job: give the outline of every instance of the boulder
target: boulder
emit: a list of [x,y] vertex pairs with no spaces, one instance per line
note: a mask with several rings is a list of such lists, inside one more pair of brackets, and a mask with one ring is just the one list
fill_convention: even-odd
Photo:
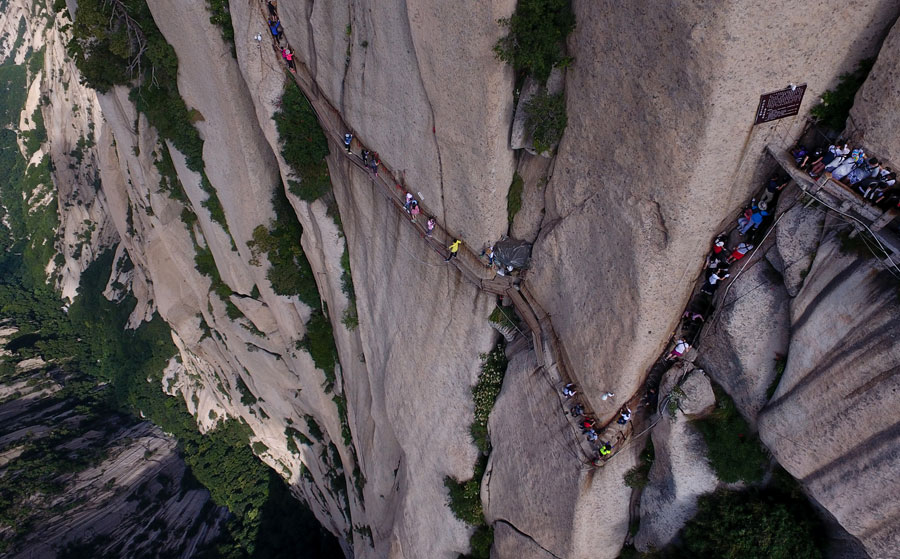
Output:
[[690,366],[676,365],[666,373],[659,389],[670,391],[684,374],[683,379],[678,385],[683,393],[678,396],[679,407],[671,418],[664,409],[663,416],[653,429],[651,434],[655,453],[655,459],[649,475],[649,483],[642,492],[640,506],[640,528],[633,541],[637,550],[646,551],[665,546],[677,535],[684,525],[697,511],[697,501],[700,496],[716,489],[718,481],[706,458],[706,446],[702,436],[691,425],[691,417],[709,412],[716,404],[710,379],[700,370],[690,370]]
[[797,295],[810,268],[822,235],[825,218],[825,213],[819,207],[806,207],[797,200],[800,195],[799,189],[793,188],[780,197],[778,204],[778,212],[790,207],[782,216],[775,230],[777,252],[780,257],[781,268],[775,267],[782,275],[786,290],[792,298]]
[[900,494],[900,416],[893,411],[900,407],[900,320],[897,279],[874,260],[840,252],[840,243],[832,231],[817,251],[813,266],[798,296],[791,303],[791,338],[786,369],[772,399],[759,415],[759,435],[781,465],[803,484],[810,497],[826,508],[849,533],[858,538],[872,557],[891,557],[900,546],[900,510],[888,495]]
[[[789,297],[780,277],[767,260],[748,256],[731,268],[733,279],[728,291],[718,308],[718,314],[704,329],[698,362],[730,395],[743,415],[752,423],[768,399],[767,391],[776,379],[776,356],[786,355],[790,336]],[[739,276],[734,272],[743,266],[743,271]]]

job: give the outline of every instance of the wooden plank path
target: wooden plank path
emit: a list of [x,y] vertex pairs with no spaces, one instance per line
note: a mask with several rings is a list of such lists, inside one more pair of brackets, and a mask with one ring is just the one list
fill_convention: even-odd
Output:
[[[551,381],[558,396],[563,385],[576,382],[571,362],[552,324],[550,315],[544,311],[528,288],[525,277],[500,276],[483,262],[464,242],[457,255],[447,264],[454,266],[465,280],[485,292],[508,298],[529,329],[539,369]],[[338,111],[322,93],[306,66],[295,57],[296,72],[290,73],[286,67],[285,73],[294,80],[306,96],[334,152],[346,154],[344,160],[368,174],[377,189],[420,235],[428,246],[446,258],[449,252],[447,246],[458,237],[437,221],[431,236],[425,235],[425,221],[434,215],[421,200],[417,200],[422,213],[415,222],[411,220],[403,205],[406,191],[388,166],[382,162],[376,175],[362,161],[360,157],[346,150],[343,141],[344,133],[351,130]],[[625,439],[624,433],[614,434],[616,413],[602,424],[587,396],[581,393],[580,398],[586,415],[597,417],[598,423],[595,429],[599,435],[609,433],[609,442],[617,449]],[[565,409],[570,403],[561,399],[561,407],[567,418],[584,463],[593,465],[597,454],[596,449],[577,433],[575,420]],[[280,58],[280,46],[270,33],[274,53]],[[259,6],[263,21],[267,18],[266,7],[260,1]],[[358,137],[353,138],[360,145],[365,146]]]

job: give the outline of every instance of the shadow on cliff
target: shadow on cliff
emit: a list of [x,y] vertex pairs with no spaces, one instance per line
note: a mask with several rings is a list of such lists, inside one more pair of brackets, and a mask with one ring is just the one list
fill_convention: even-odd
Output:
[[325,530],[310,510],[291,495],[289,489],[280,478],[273,474],[269,480],[269,498],[261,509],[261,516],[258,534],[251,557],[255,559],[290,559],[298,557],[318,558],[327,559],[345,557],[335,536]]

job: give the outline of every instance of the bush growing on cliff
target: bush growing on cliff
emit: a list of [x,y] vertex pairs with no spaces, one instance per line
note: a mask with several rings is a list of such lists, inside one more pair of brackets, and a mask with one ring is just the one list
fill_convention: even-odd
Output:
[[554,67],[565,61],[565,41],[568,35],[575,27],[575,17],[571,7],[571,0],[519,0],[514,14],[509,18],[499,19],[498,23],[508,31],[507,35],[498,40],[493,49],[497,58],[512,65],[518,71],[522,71],[531,75],[542,83],[546,81]]
[[298,342],[297,346],[309,352],[317,368],[324,371],[326,379],[326,390],[330,391],[335,381],[336,348],[331,325],[328,319],[321,310],[315,309],[306,325],[307,332],[303,339]]
[[522,197],[524,186],[524,182],[521,176],[515,171],[507,196],[508,216],[509,225],[512,224],[515,216],[521,208],[522,204]]
[[472,388],[473,398],[475,406],[474,419],[470,429],[475,444],[482,452],[486,453],[490,451],[490,442],[487,427],[488,418],[501,389],[507,366],[507,361],[503,344],[498,344],[496,348],[489,353],[481,355],[483,362],[476,385]]
[[541,153],[546,151],[559,142],[567,125],[567,119],[564,94],[562,93],[551,95],[544,91],[540,91],[525,104],[526,120],[526,128],[532,137],[535,150]]
[[777,490],[751,490],[741,492],[718,491],[710,495],[703,495],[698,502],[698,513],[683,529],[678,557],[715,557],[739,559],[818,559],[823,556],[818,542],[822,541],[821,528],[815,513],[802,496],[791,497]]
[[273,116],[282,146],[282,156],[300,180],[296,181],[289,181],[289,190],[303,200],[311,202],[328,193],[331,188],[330,178],[325,160],[329,153],[328,143],[311,105],[297,85],[293,80],[286,80],[279,108]]
[[246,243],[253,256],[251,263],[259,265],[259,253],[266,253],[270,264],[267,276],[276,294],[287,296],[298,296],[301,301],[314,308],[320,306],[320,298],[313,271],[302,249],[300,242],[303,230],[284,192],[283,187],[276,187],[273,193],[272,203],[277,218],[268,227],[261,225],[254,229],[251,240]]
[[234,42],[234,31],[229,6],[228,0],[207,0],[207,6],[210,12],[210,22],[220,28],[224,40],[231,47],[232,56],[236,58],[236,54]]
[[201,186],[209,198],[201,204],[210,211],[212,219],[228,231],[228,226],[217,194],[205,175],[202,155],[203,141],[193,123],[203,118],[196,110],[188,108],[179,93],[177,84],[178,60],[174,49],[168,44],[154,21],[145,0],[83,0],[78,3],[78,8],[73,26],[73,37],[67,46],[69,54],[75,61],[86,83],[102,93],[117,85],[132,85],[130,98],[164,140],[169,140],[186,158],[187,167],[203,176]]
[[641,489],[645,487],[649,480],[648,478],[650,470],[655,459],[655,453],[652,440],[648,438],[647,443],[639,458],[638,465],[628,470],[624,476],[624,482],[626,486],[636,489]]
[[708,417],[696,420],[693,424],[703,436],[707,446],[710,463],[719,479],[727,483],[742,481],[752,483],[761,480],[768,461],[768,456],[760,444],[758,438],[738,411],[732,399],[718,385],[714,385],[716,400],[716,410]]
[[868,58],[860,61],[853,72],[842,74],[839,78],[838,84],[834,89],[825,91],[822,95],[822,102],[811,109],[810,113],[821,124],[836,132],[840,132],[844,129],[857,92],[865,81],[875,62],[875,58]]

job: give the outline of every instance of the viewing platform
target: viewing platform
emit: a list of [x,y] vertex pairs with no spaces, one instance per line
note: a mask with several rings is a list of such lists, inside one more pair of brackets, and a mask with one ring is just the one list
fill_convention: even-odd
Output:
[[768,145],[766,150],[799,187],[803,191],[816,197],[865,224],[881,243],[891,259],[896,262],[900,257],[900,235],[897,230],[897,224],[891,224],[900,214],[896,208],[885,210],[867,202],[849,186],[831,178],[829,173],[825,173],[817,179],[813,179],[804,171],[797,167],[793,158],[788,151],[778,146]]

